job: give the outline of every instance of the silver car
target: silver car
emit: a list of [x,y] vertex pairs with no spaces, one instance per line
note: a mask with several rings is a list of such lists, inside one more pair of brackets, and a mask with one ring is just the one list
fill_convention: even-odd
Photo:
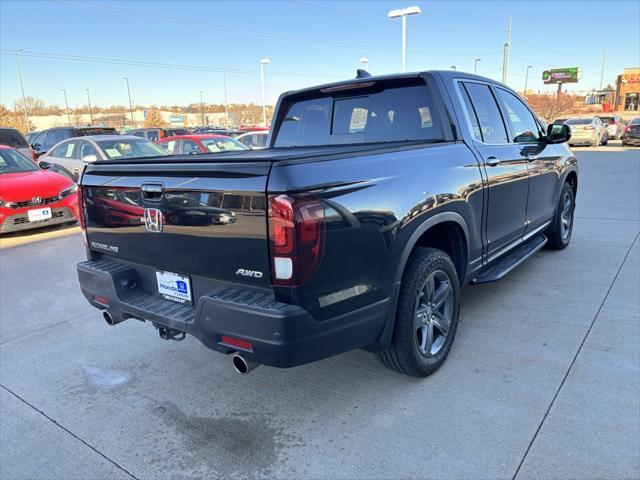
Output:
[[87,164],[102,160],[108,160],[165,156],[170,155],[167,151],[150,141],[136,136],[118,135],[96,135],[92,136],[76,137],[59,142],[40,158],[39,163],[42,168],[49,168],[53,171],[64,175],[77,182]]
[[606,127],[608,134],[608,138],[617,140],[621,139],[624,133],[626,125],[624,121],[621,116],[613,114],[607,115],[598,115],[598,117]]
[[269,131],[255,131],[239,135],[241,136],[236,137],[236,140],[242,143],[246,146],[252,149],[264,149],[268,147],[268,141]]
[[582,118],[569,118],[563,123],[570,127],[571,133],[571,137],[569,141],[570,146],[577,145],[586,145],[593,146],[606,145],[608,142],[608,133],[606,128],[602,122],[598,117],[584,117]]

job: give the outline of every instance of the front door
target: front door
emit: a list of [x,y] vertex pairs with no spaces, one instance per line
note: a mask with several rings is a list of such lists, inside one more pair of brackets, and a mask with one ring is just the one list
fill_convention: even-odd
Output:
[[517,96],[503,88],[495,87],[495,91],[503,109],[511,135],[510,140],[518,151],[521,158],[528,162],[529,178],[529,188],[527,202],[525,235],[544,228],[553,218],[555,211],[559,185],[560,159],[557,147],[546,143],[546,138],[534,116],[528,108]]

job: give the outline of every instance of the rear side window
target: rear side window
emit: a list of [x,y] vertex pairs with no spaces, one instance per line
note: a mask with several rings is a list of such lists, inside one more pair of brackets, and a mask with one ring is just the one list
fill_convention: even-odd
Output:
[[25,148],[29,147],[28,143],[22,135],[17,130],[11,129],[0,129],[0,144],[9,146],[13,148]]
[[64,129],[59,130],[49,130],[47,137],[47,146],[52,146],[65,139],[73,137],[72,131]]
[[508,139],[506,129],[502,117],[495,99],[488,85],[470,82],[465,82],[464,85],[470,97],[481,131],[482,137],[482,141],[489,144],[499,144],[508,143]]
[[387,89],[376,92],[344,98],[322,97],[317,99],[295,102],[290,106],[277,134],[275,142],[276,147],[320,145],[348,143],[353,144],[414,140],[443,141],[444,135],[441,126],[434,113],[433,101],[426,85],[414,85]]
[[159,140],[159,132],[156,130],[150,130],[146,132],[146,138],[151,141],[155,142]]

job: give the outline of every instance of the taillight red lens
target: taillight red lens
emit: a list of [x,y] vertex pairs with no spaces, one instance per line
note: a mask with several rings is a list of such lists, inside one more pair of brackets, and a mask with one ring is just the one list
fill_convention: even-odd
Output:
[[35,162],[37,159],[37,158],[35,150],[31,149],[29,150],[31,150],[32,158]]
[[83,239],[86,247],[88,248],[89,244],[88,239],[86,228],[86,218],[84,198],[85,198],[85,194],[84,190],[82,186],[78,185],[77,193],[78,203],[80,228],[81,228],[82,232]]
[[302,195],[269,195],[269,227],[270,249],[272,268],[272,280],[275,285],[290,286],[299,286],[309,279],[316,269],[321,260],[324,247],[324,236],[325,228],[323,204],[314,197],[306,194]]

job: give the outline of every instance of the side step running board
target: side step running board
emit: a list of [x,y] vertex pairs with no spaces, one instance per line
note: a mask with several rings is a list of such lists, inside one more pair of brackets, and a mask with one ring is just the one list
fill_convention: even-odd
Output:
[[491,264],[481,273],[470,282],[474,284],[488,283],[501,279],[527,259],[541,249],[547,243],[547,238],[542,234],[537,234],[504,256],[496,260]]

